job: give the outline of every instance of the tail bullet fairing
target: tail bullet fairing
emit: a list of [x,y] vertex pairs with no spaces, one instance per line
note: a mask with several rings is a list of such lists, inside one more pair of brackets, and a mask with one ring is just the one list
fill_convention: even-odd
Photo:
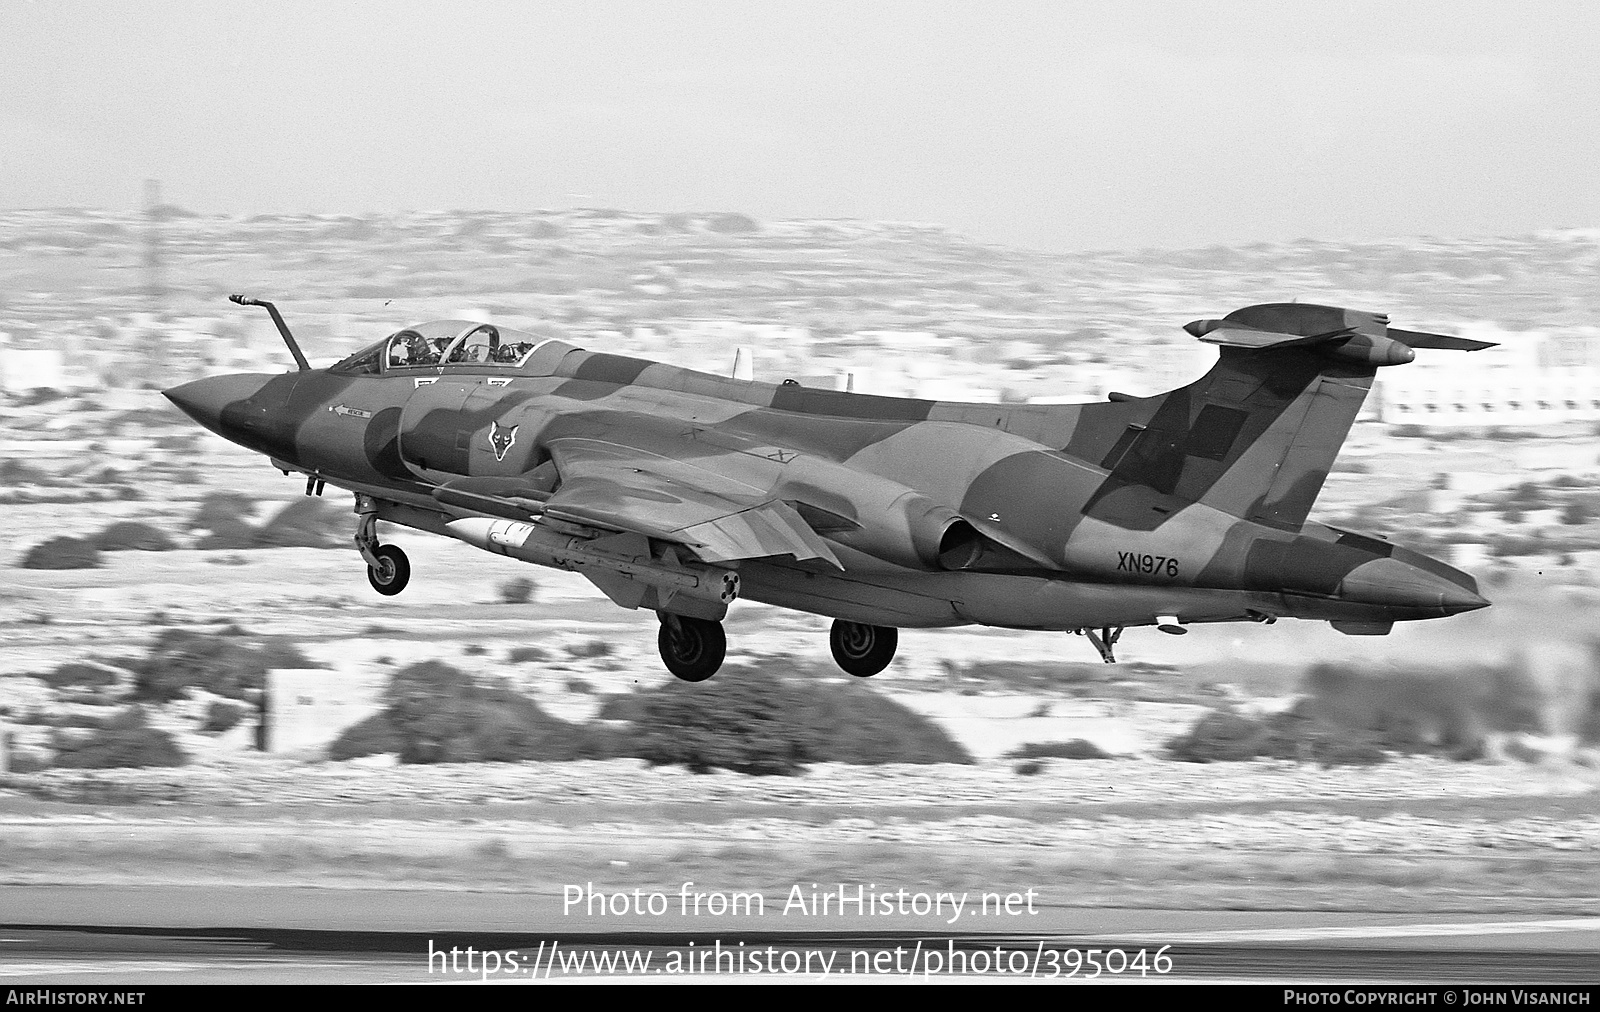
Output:
[[[906,400],[730,379],[539,339],[491,324],[449,321],[407,328],[328,369],[311,369],[272,305],[234,298],[269,309],[300,369],[283,375],[228,375],[181,384],[165,396],[208,430],[270,457],[275,465],[356,492],[357,542],[379,593],[398,594],[410,576],[403,551],[377,541],[378,519],[460,539],[493,552],[583,573],[620,606],[658,611],[662,659],[678,677],[698,681],[721,665],[723,614],[738,596],[835,617],[831,648],[845,671],[870,676],[892,660],[898,627],[966,624],[1085,631],[1108,662],[1123,626],[1151,625],[1173,633],[1192,623],[1293,617],[1328,621],[1348,634],[1383,634],[1395,622],[1448,616],[1488,605],[1470,575],[1387,541],[1310,523],[1307,516],[1378,369],[1407,364],[1418,347],[1474,351],[1485,343],[1391,328],[1382,315],[1300,304],[1258,305],[1185,328],[1221,349],[1218,364],[1197,382],[1157,396],[1051,408]],[[881,529],[910,504],[931,524],[928,552],[888,551]]]

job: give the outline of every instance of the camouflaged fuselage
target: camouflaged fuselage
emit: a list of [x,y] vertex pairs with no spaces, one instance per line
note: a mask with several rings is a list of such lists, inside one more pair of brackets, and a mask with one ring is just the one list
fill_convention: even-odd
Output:
[[387,519],[439,533],[462,517],[497,517],[595,532],[634,532],[702,563],[738,569],[744,597],[857,622],[893,627],[981,624],[1019,628],[1074,629],[1151,624],[1168,615],[1183,623],[1298,617],[1329,620],[1350,632],[1380,632],[1392,621],[1440,617],[1484,605],[1470,576],[1389,542],[1307,522],[1307,516],[1379,365],[1304,347],[1223,348],[1218,365],[1195,383],[1157,396],[1079,405],[970,404],[884,397],[732,379],[550,341],[515,365],[453,364],[221,377],[180,386],[167,395],[205,426],[289,469],[377,499]]

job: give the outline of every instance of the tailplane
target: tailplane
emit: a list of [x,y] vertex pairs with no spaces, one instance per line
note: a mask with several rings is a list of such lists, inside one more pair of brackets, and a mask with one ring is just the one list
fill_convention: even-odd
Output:
[[1204,503],[1231,515],[1282,529],[1300,530],[1380,367],[1411,362],[1416,347],[1477,351],[1490,343],[1389,327],[1384,315],[1309,304],[1280,303],[1246,307],[1220,320],[1200,320],[1185,326],[1189,334],[1220,347],[1220,360],[1204,377],[1182,388],[1147,398],[1114,397],[1110,403],[1084,406],[1067,452],[1105,467],[1110,476],[1087,509],[1127,486],[1142,486],[1183,501]]

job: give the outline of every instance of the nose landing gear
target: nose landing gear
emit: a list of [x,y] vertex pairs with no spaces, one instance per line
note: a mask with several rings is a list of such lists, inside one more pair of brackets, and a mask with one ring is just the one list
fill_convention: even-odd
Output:
[[377,560],[377,564],[369,564],[367,572],[369,583],[377,592],[386,596],[392,596],[401,592],[409,582],[410,570],[408,558],[399,547],[391,545],[381,545],[373,549],[373,554]]
[[375,505],[363,497],[358,497],[356,508],[361,518],[354,540],[368,568],[367,573],[370,585],[380,594],[390,596],[400,593],[409,582],[410,566],[406,554],[397,546],[379,544],[376,530],[377,516]]

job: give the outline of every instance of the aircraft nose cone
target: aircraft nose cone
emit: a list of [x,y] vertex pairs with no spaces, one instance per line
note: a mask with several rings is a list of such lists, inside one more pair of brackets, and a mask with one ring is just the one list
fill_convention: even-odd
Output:
[[1424,609],[1448,615],[1479,609],[1488,606],[1489,602],[1477,593],[1470,578],[1462,574],[1462,583],[1392,558],[1384,558],[1365,563],[1352,570],[1340,584],[1339,596],[1347,600],[1406,609]]
[[221,417],[224,409],[229,405],[252,398],[271,377],[252,374],[239,374],[200,379],[163,391],[163,395],[185,413],[205,427],[222,434]]

